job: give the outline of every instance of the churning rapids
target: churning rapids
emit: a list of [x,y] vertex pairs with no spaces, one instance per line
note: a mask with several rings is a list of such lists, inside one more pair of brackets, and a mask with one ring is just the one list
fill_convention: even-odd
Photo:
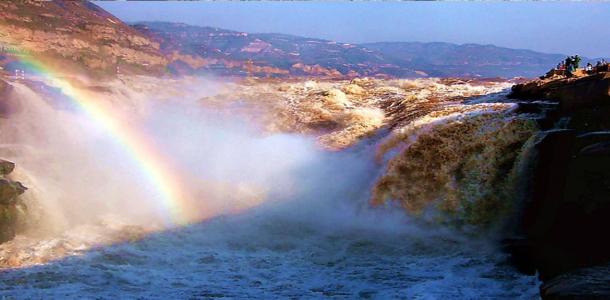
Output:
[[0,246],[0,296],[11,298],[93,298],[97,299],[134,298],[158,299],[179,298],[284,298],[515,299],[535,299],[538,293],[536,278],[518,274],[506,261],[506,257],[485,237],[462,234],[448,227],[421,221],[393,203],[371,209],[370,203],[375,184],[388,168],[374,157],[388,130],[382,129],[337,152],[322,148],[314,134],[266,132],[237,115],[218,113],[200,103],[224,88],[223,84],[204,79],[168,80],[161,84],[154,79],[140,78],[119,81],[91,90],[101,99],[113,104],[113,114],[146,135],[170,160],[183,189],[198,203],[188,206],[191,224],[184,226],[168,226],[168,207],[156,194],[157,190],[117,140],[51,84],[37,81],[13,82],[9,97],[10,115],[0,121],[2,140],[1,156],[16,163],[15,177],[30,188],[24,195],[31,220],[21,235]]

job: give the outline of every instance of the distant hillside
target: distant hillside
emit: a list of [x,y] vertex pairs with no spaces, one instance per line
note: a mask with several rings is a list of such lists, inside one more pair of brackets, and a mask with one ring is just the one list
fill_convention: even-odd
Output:
[[125,72],[152,73],[159,73],[165,70],[168,61],[159,51],[159,45],[150,40],[143,34],[127,25],[120,20],[94,4],[83,1],[27,1],[0,1],[0,47],[0,64],[5,65],[10,64],[16,53],[28,53],[56,68],[68,71],[83,69],[89,74],[107,75],[115,74],[118,66]]
[[536,77],[544,73],[565,57],[563,55],[545,54],[532,51],[503,48],[490,45],[435,43],[386,42],[357,45],[326,40],[281,34],[254,34],[209,27],[200,27],[176,23],[154,22],[139,23],[129,26],[96,5],[86,1],[0,1],[0,66],[13,66],[16,62],[15,49],[25,52],[48,64],[66,71],[81,70],[87,74],[112,75],[118,73],[162,74],[167,69],[177,74],[210,73],[224,76],[295,77],[349,78],[360,76],[385,77],[518,77]]
[[504,48],[491,45],[466,44],[460,45],[445,43],[390,42],[378,43],[363,44],[364,47],[381,52],[387,60],[394,64],[408,66],[412,68],[425,70],[429,74],[435,76],[464,76],[501,77],[537,77],[546,72],[564,59],[566,55],[556,54],[548,54],[527,50]]
[[[186,64],[195,69],[207,71],[211,70],[226,75],[239,75],[243,74],[277,76],[319,76],[332,77],[355,76],[370,76],[382,74],[389,74],[395,76],[417,76],[415,70],[393,66],[386,66],[384,58],[380,53],[355,45],[317,39],[280,34],[252,34],[209,27],[202,27],[173,23],[148,22],[135,24],[134,27],[152,36],[154,40],[160,43],[162,52],[174,57],[173,68],[180,69]],[[176,52],[190,55],[181,59]]]
[[[319,39],[280,34],[253,34],[208,27],[202,27],[176,23],[154,22],[143,22],[132,26],[148,34],[161,45],[161,50],[168,55],[175,53],[172,66],[175,71],[211,71],[225,75],[301,76],[305,75],[335,77],[371,76],[386,77],[420,77],[424,76],[459,77],[535,77],[544,73],[563,59],[564,55],[539,53],[534,51],[503,48],[490,45],[436,43],[396,42],[374,43],[357,45]],[[178,51],[189,56],[180,58]]]

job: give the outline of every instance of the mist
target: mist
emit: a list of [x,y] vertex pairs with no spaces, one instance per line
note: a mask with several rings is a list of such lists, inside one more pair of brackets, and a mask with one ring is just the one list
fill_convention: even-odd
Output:
[[[357,295],[375,292],[381,298],[395,298],[405,294],[404,282],[417,283],[405,293],[414,298],[434,291],[440,299],[459,290],[475,298],[513,298],[512,289],[536,293],[532,280],[521,276],[507,277],[503,257],[487,239],[473,239],[446,226],[434,226],[434,216],[409,215],[397,200],[371,208],[372,190],[388,169],[390,158],[376,159],[379,148],[391,137],[390,130],[383,130],[339,151],[327,150],[314,135],[266,132],[256,123],[258,111],[240,108],[239,115],[202,102],[231,85],[208,78],[157,79],[145,77],[128,77],[95,87],[89,100],[112,104],[112,117],[121,124],[120,129],[133,131],[157,152],[155,163],[170,167],[163,178],[174,180],[187,201],[167,203],[159,186],[115,132],[110,132],[73,101],[49,85],[42,87],[30,82],[12,82],[13,90],[8,99],[11,115],[0,120],[0,132],[5,143],[0,147],[0,157],[14,161],[17,167],[11,175],[30,189],[23,195],[29,222],[26,230],[0,247],[0,265],[11,270],[5,274],[4,290],[15,284],[32,290],[45,285],[44,291],[27,294],[41,297],[50,295],[60,297],[76,287],[92,297],[112,298],[117,294],[170,298],[191,294],[200,297],[213,288],[215,294],[235,298],[259,295],[292,297],[302,295]],[[188,224],[177,223],[169,210],[178,203]]]
[[[404,214],[390,208],[381,215],[368,208],[370,189],[381,168],[373,159],[375,143],[364,142],[343,152],[328,152],[318,146],[314,137],[294,134],[268,134],[261,131],[259,126],[237,117],[204,109],[199,99],[212,94],[224,86],[220,82],[204,78],[175,81],[161,91],[141,77],[141,81],[115,82],[97,96],[113,103],[118,118],[124,118],[147,138],[177,171],[181,187],[191,200],[191,223],[215,217],[245,212],[256,208],[257,214],[272,215],[330,228],[341,226],[371,227],[387,223],[387,228],[401,228],[395,222],[405,222]],[[168,208],[163,205],[157,189],[112,134],[59,93],[42,93],[17,82],[12,96],[19,109],[2,123],[2,131],[12,143],[2,145],[2,157],[15,161],[18,167],[15,176],[31,189],[26,195],[26,202],[35,217],[35,228],[56,233],[74,226],[104,222],[118,222],[154,230],[168,228]]]

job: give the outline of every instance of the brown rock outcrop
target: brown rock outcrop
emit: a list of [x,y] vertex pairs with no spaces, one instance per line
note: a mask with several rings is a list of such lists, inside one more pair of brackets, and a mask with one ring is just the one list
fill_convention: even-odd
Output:
[[527,83],[515,85],[512,89],[511,97],[517,99],[533,99],[558,101],[562,111],[571,111],[586,107],[610,105],[610,72],[603,72],[588,76],[576,78],[545,79],[532,81]]
[[[24,193],[28,189],[19,182],[4,178],[0,178],[0,243],[10,240],[15,236],[19,222],[19,219],[25,210],[25,206],[20,200],[18,196]],[[0,159],[0,173],[3,177],[13,171],[15,165],[11,162]]]
[[151,73],[161,73],[167,64],[167,60],[159,51],[159,45],[94,4],[84,1],[1,1],[0,6],[0,44],[10,55],[25,56],[33,56],[47,64],[62,71],[78,71],[84,68],[90,73],[101,75],[115,75],[119,66],[122,72]]
[[14,169],[15,168],[15,164],[13,162],[2,160],[0,160],[0,175],[6,175],[11,173]]

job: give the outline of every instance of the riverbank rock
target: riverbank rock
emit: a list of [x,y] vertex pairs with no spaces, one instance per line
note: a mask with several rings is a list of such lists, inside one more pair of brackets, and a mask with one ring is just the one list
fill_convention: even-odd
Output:
[[0,243],[2,243],[12,239],[16,234],[20,216],[24,213],[25,207],[18,196],[22,194],[28,189],[19,182],[10,180],[4,177],[12,172],[15,166],[15,163],[0,159],[0,174],[5,178],[0,178]]
[[0,160],[0,175],[6,175],[11,173],[14,169],[15,168],[15,164],[12,162],[4,160]]
[[519,84],[513,86],[512,91],[509,97],[517,99],[533,99],[558,101],[562,111],[569,112],[578,109],[587,107],[609,105],[610,103],[610,72],[603,72],[588,76],[577,78],[568,78],[535,80],[527,83]]
[[[531,191],[524,204],[516,234],[522,238],[510,242],[508,248],[518,268],[527,273],[533,274],[537,272],[544,283],[540,290],[543,299],[608,299],[608,295],[598,298],[599,285],[589,280],[573,280],[577,270],[610,264],[610,244],[607,240],[607,231],[610,226],[610,117],[610,73],[605,72],[575,79],[567,78],[536,80],[528,83],[515,85],[510,96],[532,103],[521,105],[525,111],[541,107],[539,100],[558,103],[557,107],[545,106],[545,115],[539,122],[546,131],[542,132],[535,147],[537,155],[531,183]],[[610,282],[606,276],[606,285]]]
[[[45,65],[46,68],[71,74],[80,74],[95,75],[100,78],[113,77],[119,74],[164,74],[169,60],[160,51],[160,45],[147,36],[90,2],[70,1],[0,1],[0,42],[7,50],[4,54],[14,61],[32,59]],[[25,68],[27,78],[31,71],[20,65],[19,69]]]
[[610,227],[610,154],[608,147],[610,140],[610,132],[599,132],[579,134],[577,130],[556,130],[548,133],[536,146],[539,158],[535,169],[531,202],[526,205],[522,221],[522,233],[527,237],[529,250],[527,254],[543,281],[578,268],[604,263],[610,259],[610,245],[604,237]]

